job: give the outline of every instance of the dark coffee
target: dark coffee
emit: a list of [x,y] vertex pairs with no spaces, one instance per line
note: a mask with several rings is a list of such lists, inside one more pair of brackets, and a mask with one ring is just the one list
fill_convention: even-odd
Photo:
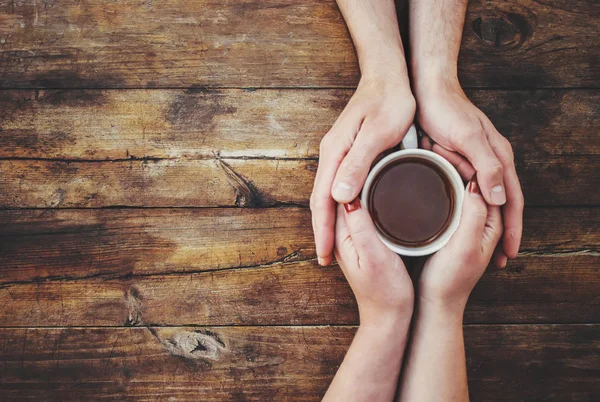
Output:
[[406,157],[392,162],[381,170],[375,177],[372,183],[369,196],[369,209],[374,222],[381,234],[391,242],[404,247],[420,247],[431,243],[443,233],[449,226],[453,213],[455,201],[454,191],[449,178],[437,165],[425,159],[417,157]]

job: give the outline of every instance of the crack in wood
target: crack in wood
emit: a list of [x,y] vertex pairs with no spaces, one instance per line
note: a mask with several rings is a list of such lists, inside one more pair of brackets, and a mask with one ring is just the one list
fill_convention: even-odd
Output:
[[126,281],[135,278],[149,278],[159,276],[187,276],[197,274],[206,274],[224,271],[256,269],[264,269],[283,264],[290,264],[294,263],[316,261],[315,257],[306,258],[301,249],[299,249],[278,259],[262,264],[235,266],[207,270],[175,271],[171,271],[142,274],[137,274],[129,273],[124,275],[116,273],[110,274],[99,273],[90,275],[78,276],[50,276],[42,278],[35,278],[27,280],[0,282],[0,289],[3,289],[19,285],[39,284],[49,282],[67,282],[84,281],[92,279],[109,280],[121,280]]
[[225,173],[228,180],[233,189],[236,194],[235,205],[239,207],[263,207],[272,203],[265,200],[258,190],[253,184],[238,173],[227,163],[221,159],[217,159],[217,161]]

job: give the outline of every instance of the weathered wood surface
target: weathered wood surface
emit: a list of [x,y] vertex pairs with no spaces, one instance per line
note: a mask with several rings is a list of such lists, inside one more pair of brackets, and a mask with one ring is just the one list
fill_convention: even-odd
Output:
[[[302,261],[316,258],[309,210],[296,208],[274,209],[204,209],[104,209],[70,210],[0,210],[0,285],[15,282],[80,279],[100,276],[107,278],[131,275],[167,274],[216,270],[230,268],[246,268],[282,262]],[[600,233],[596,230],[600,224],[600,210],[596,208],[540,209],[528,207],[525,211],[523,240],[521,247],[521,255],[582,255],[598,253],[600,249]],[[511,269],[517,269],[518,261],[511,262]],[[565,272],[564,281],[568,281],[569,273]]]
[[[0,205],[4,207],[97,207],[121,205],[136,206],[270,206],[280,204],[307,204],[316,168],[315,160],[241,160],[220,158],[315,158],[318,154],[318,143],[352,93],[347,90],[266,90],[250,92],[237,90],[215,91],[87,91],[8,91],[1,94],[2,114],[0,133],[4,145],[0,153],[2,158],[37,158],[66,159],[73,162],[13,160],[0,161]],[[471,91],[470,95],[512,142],[528,205],[598,205],[600,194],[595,190],[600,184],[595,167],[599,165],[600,140],[596,133],[600,126],[599,95],[592,91],[541,90],[537,91]],[[111,158],[114,162],[83,163],[77,159],[100,161]]]
[[[97,326],[138,325],[293,325],[358,324],[358,316],[354,297],[338,266],[321,268],[313,261],[278,263],[263,267],[248,269],[231,269],[193,273],[177,273],[140,276],[127,275],[110,279],[99,277],[75,280],[52,280],[0,285],[0,326]],[[465,316],[466,323],[586,323],[600,321],[600,301],[598,297],[600,258],[597,253],[582,252],[562,255],[530,255],[521,257],[504,270],[489,268],[470,297]]]
[[[0,210],[0,285],[8,282],[53,279],[73,279],[92,276],[112,277],[116,276],[187,272],[259,266],[283,261],[288,262],[316,258],[309,210],[295,208],[267,209],[127,209],[105,210]],[[569,250],[570,229],[563,226],[551,229]],[[582,229],[580,242],[593,249],[595,240]],[[592,211],[581,210],[581,214],[594,222],[600,220]],[[560,214],[564,217],[578,214]]]
[[[95,160],[141,158],[188,158],[241,157],[317,158],[321,138],[329,129],[351,96],[352,90],[289,90],[207,90],[199,91],[177,90],[38,90],[0,91],[0,158],[43,158],[77,160]],[[600,153],[600,93],[592,90],[538,90],[534,91],[472,90],[467,94],[490,118],[502,134],[512,142],[519,163],[526,155],[543,159],[551,155],[596,155]]]
[[[348,87],[357,84],[358,70],[353,47],[343,20],[334,1],[311,0],[300,3],[277,0],[248,0],[219,2],[178,0],[166,2],[138,1],[83,1],[47,2],[1,0],[0,8],[0,88],[59,87],[180,87],[202,86],[247,87],[299,86],[304,87]],[[532,0],[517,0],[509,2],[490,2],[478,0],[470,2],[464,31],[460,64],[460,76],[464,85],[471,87],[598,87],[600,71],[597,61],[600,50],[595,44],[599,33],[599,3],[590,0],[537,2]],[[407,8],[399,1],[400,20],[405,22]]]
[[[354,334],[355,327],[246,327],[100,328],[44,328],[0,329],[0,336],[3,346],[0,350],[0,390],[5,401],[29,398],[61,400],[86,399],[166,400],[170,398],[195,401],[252,400],[283,400],[316,401],[322,397]],[[496,325],[492,326],[465,326],[470,394],[473,400],[500,401],[546,400],[551,401],[593,401],[600,393],[600,361],[596,358],[600,344],[600,329],[598,325]]]
[[[84,162],[13,160],[0,160],[0,208],[54,208],[77,207],[81,208],[119,206],[160,207],[262,207],[294,204],[308,206],[318,162],[311,160],[223,159],[183,160]],[[597,173],[597,168],[600,164],[600,155],[548,156],[542,159],[528,154],[520,154],[518,170],[527,206],[569,205],[600,205],[600,177]]]

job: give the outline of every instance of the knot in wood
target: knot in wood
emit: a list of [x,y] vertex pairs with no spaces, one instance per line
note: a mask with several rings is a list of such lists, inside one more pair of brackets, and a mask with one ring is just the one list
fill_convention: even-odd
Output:
[[512,46],[519,46],[531,36],[533,29],[524,16],[513,13],[508,13],[500,17],[479,17],[472,22],[472,27],[475,34],[478,38],[492,44],[497,47]]

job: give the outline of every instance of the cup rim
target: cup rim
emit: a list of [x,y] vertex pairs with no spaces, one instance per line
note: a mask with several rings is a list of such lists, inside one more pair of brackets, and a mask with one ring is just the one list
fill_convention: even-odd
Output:
[[459,225],[465,190],[465,186],[457,170],[446,159],[431,151],[422,149],[403,149],[392,153],[380,160],[371,170],[368,175],[362,190],[361,201],[370,213],[370,207],[368,201],[368,194],[375,176],[386,166],[395,160],[410,156],[416,156],[430,161],[434,163],[438,166],[447,174],[455,193],[456,206],[450,224],[444,233],[432,242],[421,247],[410,248],[398,245],[393,243],[388,240],[377,231],[378,236],[383,243],[390,249],[396,253],[405,256],[423,256],[433,254],[447,244]]

